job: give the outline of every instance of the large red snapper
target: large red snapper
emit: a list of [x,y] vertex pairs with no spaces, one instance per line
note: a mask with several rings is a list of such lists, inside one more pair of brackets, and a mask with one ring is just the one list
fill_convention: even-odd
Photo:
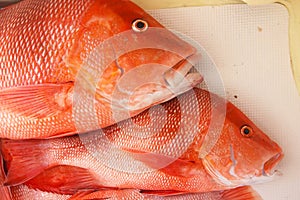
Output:
[[[18,141],[3,139],[1,143],[1,147],[7,170],[6,185],[14,185],[26,182],[33,188],[39,188],[45,191],[53,191],[67,194],[82,189],[91,189],[107,187],[130,188],[145,190],[165,190],[191,192],[206,192],[227,189],[263,180],[272,175],[272,171],[283,156],[281,148],[252,123],[243,113],[230,102],[226,102],[227,111],[224,124],[218,139],[206,153],[202,153],[203,147],[212,141],[205,139],[209,133],[209,127],[213,125],[212,113],[222,116],[224,99],[201,89],[196,88],[167,102],[153,107],[132,118],[132,120],[126,120],[105,129],[80,135],[47,140],[24,140]],[[61,170],[52,170],[57,166]]]
[[[197,60],[199,56],[191,45],[181,40],[171,32],[165,29],[154,19],[143,10],[133,3],[127,0],[43,0],[25,0],[0,11],[0,119],[0,137],[17,139],[34,138],[44,138],[55,136],[66,135],[107,126],[136,114],[155,104],[165,101],[187,90],[201,81],[201,76],[196,73],[189,73],[193,63]],[[90,124],[92,111],[96,117],[94,126]],[[90,98],[89,102],[83,101],[74,105],[82,97]],[[76,119],[80,124],[80,131],[76,125]],[[129,115],[119,114],[128,111]]]
[[181,200],[185,199],[192,200],[262,200],[259,194],[250,187],[248,186],[227,190],[203,193],[193,193],[189,194],[187,193],[179,194],[173,193],[170,191],[165,193],[161,191],[154,191],[150,193],[147,191],[142,191],[135,189],[128,189],[120,190],[116,189],[114,190],[90,191],[80,192],[72,196],[69,200],[84,200],[99,199],[103,199],[107,198],[117,200],[123,199],[134,200]]
[[[68,200],[81,200],[104,199],[108,198],[118,200],[118,199],[139,200],[145,199],[146,200],[182,200],[180,199],[198,200],[261,200],[260,195],[254,190],[250,187],[244,187],[236,188],[228,190],[218,191],[203,193],[184,193],[168,191],[141,191],[137,189],[123,189],[101,188],[99,191],[99,188],[91,190],[85,190],[77,192],[71,195],[54,193],[56,191],[47,192],[40,190],[33,189],[25,185],[21,185],[9,187],[7,186],[2,186],[5,177],[1,162],[0,187],[0,195],[3,200],[26,200],[30,199],[35,200]],[[62,182],[56,177],[63,174],[62,168],[64,167],[58,166],[51,169],[54,173],[53,182],[60,182],[59,184],[64,184],[65,180]],[[79,169],[79,172],[75,171],[74,177],[79,173],[81,173]],[[68,169],[69,167],[65,168]]]
[[[35,200],[80,200],[105,199],[107,198],[116,200],[120,199],[137,200],[181,200],[179,199],[199,200],[261,200],[260,195],[250,187],[242,187],[229,190],[209,192],[205,193],[184,193],[168,191],[141,191],[137,189],[121,189],[105,188],[89,190],[85,190],[70,194],[59,194],[54,191],[47,192],[40,190],[33,189],[24,184],[10,187],[1,185],[3,184],[4,172],[1,164],[0,184],[1,182],[0,191],[0,195],[2,200],[26,200],[30,199]],[[57,176],[61,175],[63,176],[63,167],[59,166],[52,169],[53,175],[57,172],[56,177],[53,177],[53,182],[60,182],[59,184],[64,184],[64,182],[61,182]],[[80,169],[79,171],[72,171],[75,172],[74,177],[80,173]],[[63,177],[67,178],[67,176]]]
[[[120,190],[116,189],[95,191],[85,191],[79,192],[73,195],[64,195],[52,193],[31,189],[24,185],[17,186],[11,187],[10,192],[10,196],[2,200],[55,200],[93,200],[106,199],[119,200],[123,199],[132,200],[180,200],[184,199],[193,200],[261,200],[261,197],[250,187],[243,187],[229,190],[212,192],[204,193],[184,194],[176,195],[172,194],[163,196],[158,194],[152,193],[151,195],[139,190],[135,189],[128,189]],[[0,190],[0,195],[4,195],[1,192]]]

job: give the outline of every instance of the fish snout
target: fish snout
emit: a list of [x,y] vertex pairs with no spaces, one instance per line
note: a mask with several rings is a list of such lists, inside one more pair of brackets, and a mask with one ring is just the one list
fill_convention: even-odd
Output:
[[264,163],[263,167],[262,172],[264,176],[271,176],[275,174],[277,172],[278,172],[275,168],[283,158],[284,155],[282,151],[279,152],[274,155]]

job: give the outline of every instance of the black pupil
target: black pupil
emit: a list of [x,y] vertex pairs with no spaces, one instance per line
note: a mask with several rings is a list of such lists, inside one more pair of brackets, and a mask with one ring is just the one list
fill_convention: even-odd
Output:
[[141,29],[145,27],[145,26],[144,22],[140,22],[142,21],[138,22],[137,21],[136,27],[137,25],[137,28]]
[[245,135],[248,135],[250,132],[251,131],[247,128],[243,128],[245,129],[243,131]]

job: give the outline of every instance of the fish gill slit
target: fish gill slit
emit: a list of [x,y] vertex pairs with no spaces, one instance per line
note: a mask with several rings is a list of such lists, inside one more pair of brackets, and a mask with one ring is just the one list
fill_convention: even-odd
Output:
[[[116,51],[113,45],[114,44],[110,44],[114,54],[115,59],[115,63],[117,67],[120,71],[121,73],[120,77],[124,75],[125,71],[121,66],[119,63],[118,59],[119,59],[117,56]],[[121,89],[117,83],[117,87],[119,91],[123,93],[128,95],[132,95],[133,93],[133,92],[125,90],[122,88]]]
[[119,58],[117,56],[116,51],[113,45],[111,44],[112,49],[114,54],[116,66],[117,66],[121,73],[120,77],[121,76],[124,74],[124,70],[120,65],[118,61]]
[[230,145],[230,159],[232,163],[232,165],[229,171],[230,174],[235,177],[238,178],[238,177],[235,172],[235,167],[237,163],[237,162],[234,155],[234,150],[232,145]]

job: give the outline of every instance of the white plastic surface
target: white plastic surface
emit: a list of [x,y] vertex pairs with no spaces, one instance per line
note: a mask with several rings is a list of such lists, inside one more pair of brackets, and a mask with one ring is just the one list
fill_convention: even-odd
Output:
[[285,157],[278,167],[283,175],[270,182],[253,186],[262,196],[266,200],[300,200],[300,97],[297,92],[293,78],[290,64],[288,36],[288,13],[285,7],[278,4],[274,4],[266,6],[228,5],[229,6],[165,9],[148,11],[159,21],[167,27],[185,34],[199,42],[208,52],[217,65],[223,79],[228,99],[241,109],[245,113],[266,133],[284,149]]

